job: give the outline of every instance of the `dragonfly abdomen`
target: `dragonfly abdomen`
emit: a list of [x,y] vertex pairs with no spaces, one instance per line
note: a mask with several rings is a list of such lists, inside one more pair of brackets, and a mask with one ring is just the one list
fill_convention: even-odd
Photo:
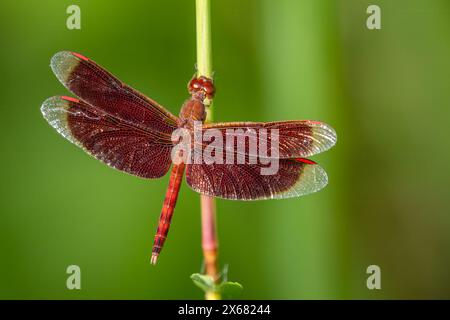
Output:
[[152,251],[151,263],[156,264],[159,255],[161,251],[168,234],[173,214],[181,184],[185,168],[185,165],[182,161],[182,163],[174,165],[171,172],[169,183],[160,217],[159,222],[154,240],[154,243]]

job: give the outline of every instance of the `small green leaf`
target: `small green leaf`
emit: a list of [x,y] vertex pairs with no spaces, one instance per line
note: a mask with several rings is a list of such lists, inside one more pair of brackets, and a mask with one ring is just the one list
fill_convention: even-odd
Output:
[[236,282],[230,282],[226,281],[221,283],[220,285],[216,285],[213,280],[213,278],[207,275],[204,275],[197,273],[191,275],[191,278],[195,285],[202,289],[206,293],[210,293],[215,292],[219,294],[222,299],[238,299],[241,295],[243,290],[243,286]]
[[236,282],[223,282],[219,287],[219,291],[223,299],[236,299],[240,297],[242,293],[243,289],[242,285]]
[[216,287],[213,280],[210,276],[197,273],[191,275],[191,278],[195,285],[196,285],[205,292],[207,292],[216,291]]

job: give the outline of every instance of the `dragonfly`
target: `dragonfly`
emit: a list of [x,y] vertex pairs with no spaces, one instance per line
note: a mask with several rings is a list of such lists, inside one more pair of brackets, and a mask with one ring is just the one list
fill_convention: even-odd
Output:
[[[168,235],[183,176],[191,189],[201,194],[224,199],[243,200],[281,199],[300,196],[316,192],[328,184],[327,174],[318,164],[307,158],[330,149],[335,145],[337,138],[335,130],[326,123],[311,120],[264,122],[204,123],[208,106],[215,93],[213,79],[194,76],[188,84],[189,97],[182,106],[178,118],[155,101],[127,85],[95,62],[79,53],[61,50],[52,57],[50,66],[59,81],[75,96],[57,96],[47,99],[41,106],[42,115],[57,132],[92,156],[113,168],[138,177],[148,179],[162,178],[171,168],[170,178],[154,239],[150,262],[155,265]],[[278,151],[266,156],[276,158],[279,167],[275,173],[267,175],[260,174],[264,164],[249,160],[255,156],[247,143],[238,152],[234,148],[222,147],[223,157],[231,153],[245,157],[241,163],[174,161],[173,152],[177,145],[172,136],[180,127],[193,136],[195,122],[201,122],[201,133],[213,129],[225,138],[229,136],[229,129],[241,129],[241,133],[262,130],[275,130],[278,134]],[[195,146],[204,151],[208,146],[202,141]],[[176,153],[178,161],[184,155],[181,151]]]

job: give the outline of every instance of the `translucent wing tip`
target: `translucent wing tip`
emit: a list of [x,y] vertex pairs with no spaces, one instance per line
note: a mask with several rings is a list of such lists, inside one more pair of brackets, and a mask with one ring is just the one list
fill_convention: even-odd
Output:
[[41,112],[45,120],[59,133],[71,142],[73,143],[77,143],[74,138],[68,126],[67,121],[67,111],[70,107],[70,101],[75,98],[55,96],[45,100],[41,106]]
[[274,198],[279,199],[302,196],[309,194],[314,193],[324,188],[328,183],[328,177],[325,171],[322,167],[317,164],[305,164],[299,179],[292,187],[285,191],[278,194],[275,194]]
[[311,150],[305,156],[311,156],[328,150],[332,148],[336,144],[337,140],[337,134],[335,130],[331,126],[326,123],[317,121],[307,120],[306,119],[306,123],[312,128],[312,136],[313,142],[311,146]]
[[51,59],[50,66],[53,72],[61,83],[67,87],[67,81],[75,67],[80,63],[80,57],[76,54],[69,51],[60,51],[55,54]]
[[323,137],[329,141],[328,145],[329,147],[330,148],[336,144],[337,140],[337,134],[334,128],[330,125],[326,123],[322,122],[315,122],[317,127],[321,129]]
[[313,193],[318,191],[324,188],[328,183],[328,177],[326,172],[320,165],[316,164],[311,164],[313,165],[306,165],[303,170],[302,175],[303,179],[308,180],[312,180],[312,181],[311,185],[314,187],[308,188],[305,183],[305,193],[303,194]]
[[43,102],[40,109],[43,116],[48,122],[49,120],[50,115],[53,111],[53,110],[59,106],[63,107],[64,106],[60,104],[65,102],[59,96],[55,96],[47,99]]
[[327,124],[325,124],[326,129],[329,133],[329,138],[331,143],[331,147],[335,145],[337,142],[337,133],[334,128]]

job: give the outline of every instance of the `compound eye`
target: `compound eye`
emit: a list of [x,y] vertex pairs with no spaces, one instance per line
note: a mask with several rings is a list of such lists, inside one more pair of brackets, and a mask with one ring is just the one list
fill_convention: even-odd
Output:
[[188,88],[190,93],[193,94],[198,93],[202,93],[207,97],[211,99],[214,95],[215,91],[214,86],[211,79],[210,79],[203,76],[199,78],[195,78],[190,81]]
[[214,96],[215,90],[214,85],[211,79],[205,77],[201,77],[199,80],[200,80],[202,85],[202,89],[207,96],[209,97],[207,98],[211,98]]
[[198,91],[200,89],[200,85],[198,81],[198,79],[192,79],[190,82],[188,87],[190,92],[193,91]]
[[214,94],[215,90],[214,85],[210,82],[205,84],[205,89],[206,93],[211,95]]

